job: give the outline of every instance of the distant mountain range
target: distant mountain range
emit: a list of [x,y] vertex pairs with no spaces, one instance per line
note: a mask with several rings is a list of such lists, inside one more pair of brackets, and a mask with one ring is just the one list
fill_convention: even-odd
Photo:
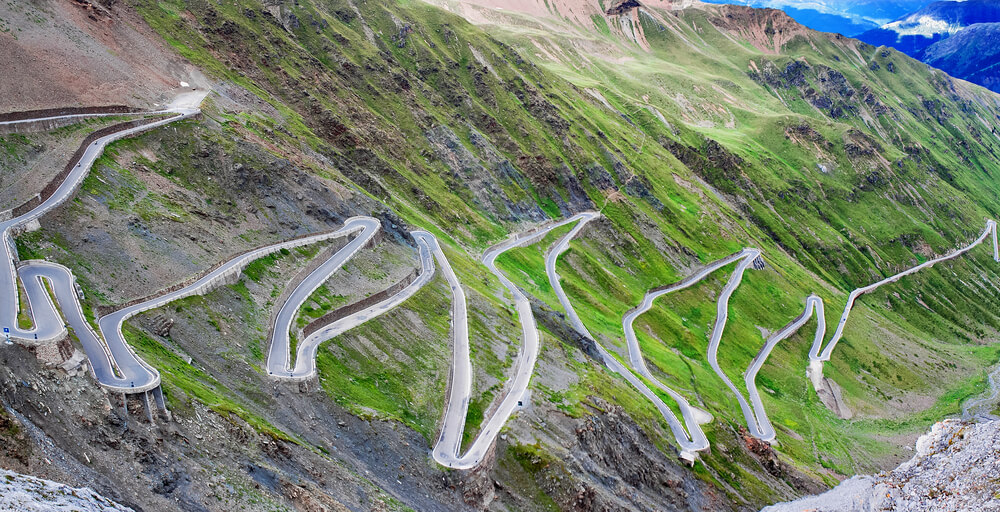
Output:
[[825,32],[833,32],[853,37],[870,30],[877,29],[882,26],[919,9],[927,4],[927,0],[749,0],[704,0],[708,3],[745,5],[762,8],[773,8],[783,10],[798,22],[808,27]]
[[969,0],[960,2],[956,1],[944,1],[932,3],[914,12],[882,26],[865,32],[857,36],[861,40],[877,46],[892,46],[909,55],[919,59],[930,46],[972,25],[996,22],[1000,21],[1000,0]]
[[943,1],[931,3],[912,13],[872,30],[867,31],[857,36],[860,40],[876,46],[891,46],[911,56],[947,72],[953,76],[974,82],[1000,92],[1000,70],[997,66],[1000,49],[997,44],[1000,33],[1000,0],[968,0],[964,1]]
[[933,44],[924,51],[921,60],[954,76],[979,84],[1000,93],[1000,23],[979,23],[968,26],[951,36]]
[[876,46],[889,46],[940,69],[958,78],[962,78],[1000,92],[1000,0],[976,0],[928,2],[924,0],[857,1],[843,0],[746,0],[740,1],[706,0],[711,3],[728,3],[781,9],[802,24],[819,31],[840,33]]

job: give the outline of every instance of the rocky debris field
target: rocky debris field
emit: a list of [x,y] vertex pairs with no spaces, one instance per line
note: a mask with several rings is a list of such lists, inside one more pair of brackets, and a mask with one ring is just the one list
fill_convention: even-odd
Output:
[[[314,425],[327,425],[343,448],[329,457],[312,446],[260,432],[234,414],[222,415],[197,402],[174,410],[170,422],[161,417],[149,424],[139,403],[130,403],[128,415],[86,375],[69,376],[60,369],[43,368],[30,352],[16,345],[0,348],[0,400],[6,411],[0,408],[0,466],[79,487],[86,487],[135,510],[246,511],[305,510],[398,510],[401,504],[372,481],[388,479],[375,474],[382,467],[352,472],[337,455],[359,452],[371,463],[380,453],[371,455],[357,446],[377,446],[402,453],[404,443],[390,441],[393,430],[388,422],[362,420],[330,405],[327,409],[301,407],[309,399],[288,386],[278,390],[289,409],[302,410],[314,418]],[[454,501],[446,506],[424,503],[422,510],[462,510]],[[0,510],[26,510],[18,507],[5,508],[0,500]],[[422,491],[421,496],[433,492],[440,485]],[[305,427],[297,422],[293,427],[305,432]],[[411,432],[408,445],[417,446]],[[397,468],[392,481],[400,476]],[[358,468],[356,460],[347,463]]]
[[872,476],[858,476],[845,481],[827,493],[765,508],[762,512],[789,512],[812,511],[822,512],[917,511],[1000,511],[1000,456],[1000,421],[973,423],[950,419],[935,424],[931,430],[917,441],[915,457],[894,470]]
[[179,57],[141,21],[135,12],[116,0],[78,0],[57,3],[37,2],[4,2],[0,7],[0,32],[7,36],[3,39],[4,51],[0,56],[0,68],[19,69],[19,73],[5,73],[0,79],[4,94],[0,96],[0,112],[45,108],[109,104],[108,98],[119,98],[132,104],[149,105],[164,101],[165,95],[182,81],[203,86],[204,79],[199,71]]

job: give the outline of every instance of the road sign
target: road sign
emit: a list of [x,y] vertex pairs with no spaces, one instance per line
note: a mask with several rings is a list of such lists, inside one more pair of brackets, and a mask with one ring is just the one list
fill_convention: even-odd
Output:
[[6,334],[10,332],[9,328],[8,327],[4,327],[3,330],[4,333]]

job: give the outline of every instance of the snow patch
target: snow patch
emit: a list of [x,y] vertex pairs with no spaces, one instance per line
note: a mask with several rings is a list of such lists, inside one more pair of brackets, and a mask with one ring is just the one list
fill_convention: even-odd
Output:
[[932,37],[936,34],[952,34],[962,29],[962,25],[950,23],[946,21],[937,19],[928,15],[922,15],[920,16],[912,16],[883,25],[883,29],[895,31],[899,37],[906,36],[917,36]]

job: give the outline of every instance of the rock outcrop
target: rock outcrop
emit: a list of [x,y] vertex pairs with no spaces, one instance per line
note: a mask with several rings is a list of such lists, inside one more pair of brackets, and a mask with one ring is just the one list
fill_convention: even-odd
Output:
[[120,505],[96,493],[88,488],[75,488],[59,483],[0,469],[0,510],[40,511],[113,512],[130,512],[133,510]]
[[809,510],[828,512],[862,512],[888,510],[903,511],[1000,511],[1000,502],[997,498],[997,482],[1000,477],[1000,421],[970,423],[957,420],[945,420],[934,425],[929,433],[920,437],[916,444],[916,456],[891,471],[871,476],[859,476],[846,480],[832,490],[820,495],[767,507],[761,512],[787,512]]

